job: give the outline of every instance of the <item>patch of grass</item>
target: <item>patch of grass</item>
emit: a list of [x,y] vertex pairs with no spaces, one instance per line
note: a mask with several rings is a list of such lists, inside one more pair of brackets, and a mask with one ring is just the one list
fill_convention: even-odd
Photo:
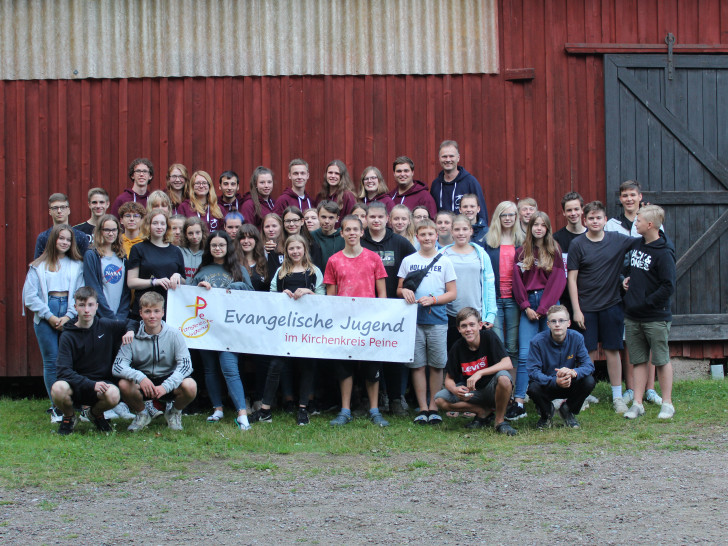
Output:
[[39,502],[39,506],[42,510],[47,511],[54,511],[58,506],[58,504],[47,500],[42,500]]
[[[672,398],[677,411],[671,422],[659,422],[656,418],[659,408],[646,403],[647,415],[632,423],[612,412],[610,385],[600,382],[593,393],[602,401],[579,414],[581,430],[566,429],[557,414],[552,430],[539,431],[534,427],[539,415],[531,402],[526,405],[528,416],[515,423],[520,435],[513,437],[499,436],[492,429],[471,431],[462,428],[468,419],[447,417],[439,427],[420,427],[413,425],[409,417],[388,417],[392,426],[385,428],[373,427],[367,419],[356,419],[345,427],[333,428],[328,425],[329,415],[312,417],[310,426],[300,427],[284,412],[274,412],[274,423],[255,426],[244,433],[233,426],[231,415],[215,425],[208,424],[203,416],[184,416],[184,431],[177,433],[168,430],[163,419],[157,419],[145,430],[133,435],[125,430],[129,421],[113,420],[115,432],[107,436],[98,434],[91,423],[79,423],[73,435],[63,437],[56,434],[57,426],[47,423],[46,400],[12,400],[0,397],[0,413],[4,417],[0,432],[0,485],[15,487],[38,487],[59,491],[71,489],[79,484],[110,483],[140,479],[149,473],[166,473],[177,481],[190,479],[200,461],[222,461],[233,470],[278,473],[280,459],[270,460],[270,454],[283,455],[290,462],[304,456],[308,462],[303,471],[311,475],[334,475],[351,473],[347,460],[353,456],[371,460],[367,476],[371,479],[385,479],[403,472],[440,471],[428,462],[427,454],[443,458],[456,467],[486,472],[497,471],[504,458],[530,466],[541,465],[547,470],[551,462],[587,463],[596,453],[627,453],[643,447],[676,450],[710,449],[710,433],[725,434],[727,426],[728,390],[721,381],[677,381]],[[390,462],[392,456],[403,456],[411,462],[396,469]],[[336,463],[318,463],[315,455],[335,455]],[[534,447],[538,449],[539,457],[534,457]]]

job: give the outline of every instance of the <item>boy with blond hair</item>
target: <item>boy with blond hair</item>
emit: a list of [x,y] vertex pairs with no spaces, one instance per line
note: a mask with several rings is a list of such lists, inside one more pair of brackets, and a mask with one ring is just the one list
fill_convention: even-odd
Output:
[[630,358],[634,367],[634,403],[624,416],[629,419],[634,419],[644,414],[643,398],[648,378],[648,362],[652,353],[652,362],[656,368],[662,392],[662,404],[658,419],[671,419],[675,412],[671,397],[673,374],[669,351],[668,339],[672,317],[670,299],[675,290],[676,278],[676,269],[674,251],[660,235],[660,229],[664,220],[664,209],[655,205],[646,205],[638,211],[634,221],[634,227],[641,238],[634,242],[630,256],[630,276],[624,280],[624,286],[627,291],[624,298],[625,312],[625,335]]

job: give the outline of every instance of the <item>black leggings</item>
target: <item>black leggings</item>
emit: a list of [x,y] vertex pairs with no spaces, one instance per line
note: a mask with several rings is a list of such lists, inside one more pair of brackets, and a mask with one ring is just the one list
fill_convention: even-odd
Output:
[[275,398],[282,375],[287,369],[290,376],[290,366],[295,363],[299,368],[300,375],[299,382],[299,406],[306,406],[313,391],[316,364],[313,359],[281,357],[276,356],[271,358],[263,392],[262,403],[268,406],[271,406]]

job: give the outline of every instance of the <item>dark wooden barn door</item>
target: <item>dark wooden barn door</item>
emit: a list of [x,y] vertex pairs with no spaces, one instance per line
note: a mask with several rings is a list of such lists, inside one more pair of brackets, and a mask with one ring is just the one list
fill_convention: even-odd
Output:
[[610,216],[619,214],[618,187],[623,180],[638,180],[643,189],[644,200],[662,206],[666,212],[665,231],[675,244],[677,261],[677,289],[673,305],[674,319],[671,340],[722,340],[728,338],[728,194],[728,55],[677,55],[669,58],[665,55],[604,55],[605,89],[606,154],[608,208]]

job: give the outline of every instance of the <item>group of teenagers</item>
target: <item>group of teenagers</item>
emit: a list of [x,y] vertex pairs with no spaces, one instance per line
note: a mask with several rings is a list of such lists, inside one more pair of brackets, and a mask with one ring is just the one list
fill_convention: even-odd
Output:
[[[407,390],[416,405],[414,424],[441,424],[442,415],[472,414],[467,428],[493,427],[499,434],[516,435],[513,423],[527,415],[526,403],[530,398],[539,414],[537,428],[550,428],[556,407],[566,427],[580,427],[576,418],[595,386],[593,361],[600,341],[606,356],[615,412],[633,419],[645,414],[644,401],[660,405],[659,418],[672,418],[672,370],[669,358],[670,299],[675,289],[675,251],[663,231],[664,212],[659,206],[642,204],[639,183],[629,180],[620,187],[621,216],[607,220],[605,207],[598,200],[587,204],[577,192],[566,193],[561,202],[567,226],[553,234],[551,221],[532,198],[498,203],[489,222],[480,183],[461,166],[457,142],[443,141],[438,153],[442,171],[429,187],[414,178],[414,162],[400,155],[392,165],[397,187],[391,191],[376,166],[363,169],[357,194],[345,164],[337,159],[328,164],[320,193],[314,198],[305,191],[310,169],[302,158],[289,163],[290,187],[273,200],[273,172],[264,166],[254,169],[247,193],[241,197],[239,175],[229,170],[218,176],[217,192],[209,174],[174,164],[168,168],[166,190],[148,191],[155,169],[147,158],[134,159],[127,170],[133,184],[112,202],[101,187],[88,191],[89,220],[73,227],[69,226],[70,204],[63,193],[48,198],[53,227],[39,235],[23,291],[24,306],[34,314],[34,328],[40,349],[52,422],[58,422],[61,435],[73,432],[78,419],[92,421],[99,430],[112,431],[109,418],[131,418],[130,431],[140,430],[162,414],[171,429],[182,430],[182,410],[196,399],[198,383],[203,380],[213,410],[206,421],[216,423],[224,419],[223,382],[236,415],[233,423],[242,431],[273,419],[272,409],[279,401],[304,426],[323,408],[340,408],[331,426],[351,423],[353,401],[368,405],[368,417],[376,426],[389,426],[382,412],[408,416]],[[398,298],[418,307],[415,346],[412,361],[399,364],[363,360],[355,362],[238,354],[222,350],[189,350],[180,331],[164,322],[166,293],[184,284],[198,287],[279,292],[296,300],[313,295]],[[247,401],[242,379],[255,392]],[[655,391],[656,372],[662,396]]]

